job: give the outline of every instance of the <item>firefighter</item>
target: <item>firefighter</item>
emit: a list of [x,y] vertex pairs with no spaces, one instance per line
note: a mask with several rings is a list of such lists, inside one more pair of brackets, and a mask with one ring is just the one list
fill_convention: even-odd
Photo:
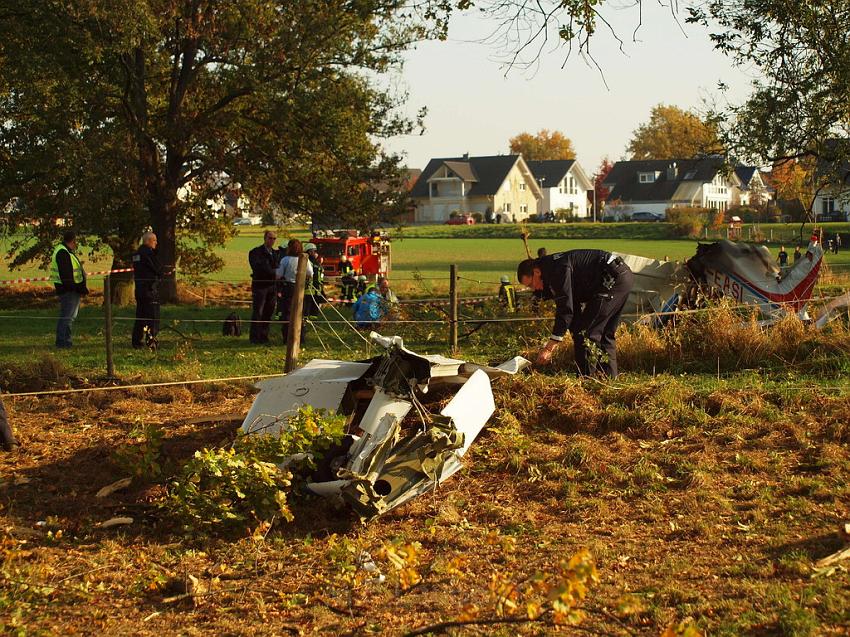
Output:
[[615,334],[623,308],[633,285],[633,273],[621,258],[604,251],[587,249],[557,253],[538,259],[527,259],[518,264],[517,277],[521,284],[543,292],[543,298],[555,300],[556,306],[554,325],[549,341],[537,356],[536,363],[543,366],[550,361],[553,352],[569,330],[575,345],[576,364],[581,375],[602,374],[616,378],[617,372]]
[[57,324],[55,346],[62,349],[71,348],[72,344],[72,325],[78,313],[82,297],[88,294],[86,282],[86,275],[81,262],[75,252],[77,247],[76,234],[72,231],[66,231],[63,235],[63,241],[54,248],[51,261],[51,278],[60,301],[60,315]]
[[353,302],[355,290],[357,283],[354,274],[354,268],[344,251],[340,258],[339,268],[341,293],[343,301],[349,303]]
[[516,311],[516,293],[513,285],[510,284],[510,278],[504,275],[500,277],[501,284],[498,293],[499,302],[508,312],[513,313]]
[[139,350],[145,345],[152,350],[156,350],[158,345],[157,338],[160,322],[159,284],[164,274],[164,269],[157,255],[157,237],[155,233],[148,231],[143,234],[140,247],[132,257],[134,274],[136,309],[136,317],[132,333],[132,347]]
[[356,278],[357,282],[355,292],[355,298],[361,297],[369,288],[368,280],[366,276],[361,274]]

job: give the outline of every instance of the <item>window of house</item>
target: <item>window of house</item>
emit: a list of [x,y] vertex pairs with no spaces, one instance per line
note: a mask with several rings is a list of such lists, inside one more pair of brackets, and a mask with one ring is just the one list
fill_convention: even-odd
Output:
[[563,180],[559,183],[558,187],[560,195],[565,193],[565,180]]
[[528,205],[526,204],[521,204],[520,207],[520,213],[528,213]]
[[508,213],[512,212],[511,211],[511,204],[506,202],[506,203],[503,204],[503,212]]
[[654,172],[642,172],[638,174],[639,179],[639,183],[654,183],[656,179]]
[[833,214],[835,211],[835,198],[826,196],[822,198],[822,214],[829,215]]
[[438,184],[434,183],[431,183],[431,195],[434,196],[439,196],[439,193]]
[[577,186],[574,178],[571,174],[569,177],[568,175],[568,190],[569,194],[577,194]]
[[524,182],[520,182],[519,186],[519,190],[521,191],[525,191],[526,189],[526,183]]

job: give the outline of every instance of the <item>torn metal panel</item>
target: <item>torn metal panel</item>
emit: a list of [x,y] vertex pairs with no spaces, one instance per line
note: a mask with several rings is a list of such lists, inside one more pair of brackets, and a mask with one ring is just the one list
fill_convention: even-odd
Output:
[[[315,361],[281,379],[259,383],[262,390],[243,425],[245,432],[278,432],[280,427],[278,414],[285,415],[305,405],[344,412],[351,417],[348,436],[334,458],[328,458],[320,478],[306,486],[312,493],[345,501],[363,520],[370,519],[436,487],[462,468],[461,460],[496,409],[490,379],[517,373],[531,364],[520,356],[493,368],[437,355],[420,355],[405,348],[401,338],[382,336],[372,332],[372,340],[385,349],[385,353],[365,363],[348,363],[341,361]],[[437,414],[431,413],[426,405],[446,401],[446,393],[453,394]]]
[[300,408],[306,405],[337,412],[350,383],[361,378],[370,369],[371,363],[365,363],[316,359],[299,369],[281,378],[266,379],[255,384],[260,390],[242,425],[242,431],[246,433],[278,433],[285,420]]
[[846,311],[850,305],[850,292],[836,298],[823,308],[815,324],[818,329],[822,329],[831,321],[839,316],[842,310]]

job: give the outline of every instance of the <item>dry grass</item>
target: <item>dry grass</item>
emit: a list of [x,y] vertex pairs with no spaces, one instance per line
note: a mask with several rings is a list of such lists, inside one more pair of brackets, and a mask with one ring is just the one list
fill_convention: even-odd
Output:
[[[177,465],[199,447],[227,443],[234,428],[222,422],[192,423],[197,416],[247,411],[252,393],[245,387],[141,390],[12,401],[8,406],[24,451],[1,457],[0,626],[27,634],[268,634],[399,635],[410,629],[457,616],[472,602],[491,614],[489,583],[496,573],[519,580],[538,571],[550,573],[560,560],[587,546],[596,558],[602,581],[589,593],[587,628],[606,634],[658,635],[669,623],[689,617],[709,635],[789,635],[838,634],[850,623],[850,578],[845,570],[815,577],[814,562],[841,547],[834,533],[850,506],[849,402],[845,391],[753,384],[751,375],[718,380],[711,376],[624,377],[615,385],[537,373],[498,382],[496,417],[469,454],[466,469],[433,494],[425,495],[363,527],[315,499],[296,508],[296,522],[242,537],[202,539],[179,535],[153,505],[163,493],[160,484],[140,482],[104,500],[93,497],[98,488],[124,476],[114,456],[140,422],[163,426],[165,464]],[[381,550],[391,541],[420,543],[420,584],[403,592]],[[356,556],[366,550],[389,579],[375,584],[357,576]],[[550,629],[532,624],[482,631],[494,635],[550,635]],[[198,578],[206,595],[168,602],[183,591],[188,574]],[[115,515],[131,515],[134,524],[105,531],[96,524]],[[809,336],[790,325],[789,343]],[[477,634],[471,627],[454,634]]]

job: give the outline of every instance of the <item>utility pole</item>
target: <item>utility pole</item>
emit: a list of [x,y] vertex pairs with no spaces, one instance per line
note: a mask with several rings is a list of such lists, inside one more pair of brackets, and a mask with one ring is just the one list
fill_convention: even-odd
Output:
[[303,320],[303,307],[306,278],[306,271],[308,258],[306,254],[300,254],[298,262],[293,297],[291,301],[289,316],[289,323],[287,331],[287,347],[284,371],[288,373],[295,369],[300,352],[301,340],[301,328]]
[[111,277],[108,273],[104,278],[104,318],[105,322],[104,329],[106,352],[107,380],[111,380],[115,379],[113,354],[112,315],[111,288]]
[[452,354],[456,353],[458,349],[458,307],[459,303],[457,285],[457,266],[453,264],[450,267],[450,324],[449,343]]

